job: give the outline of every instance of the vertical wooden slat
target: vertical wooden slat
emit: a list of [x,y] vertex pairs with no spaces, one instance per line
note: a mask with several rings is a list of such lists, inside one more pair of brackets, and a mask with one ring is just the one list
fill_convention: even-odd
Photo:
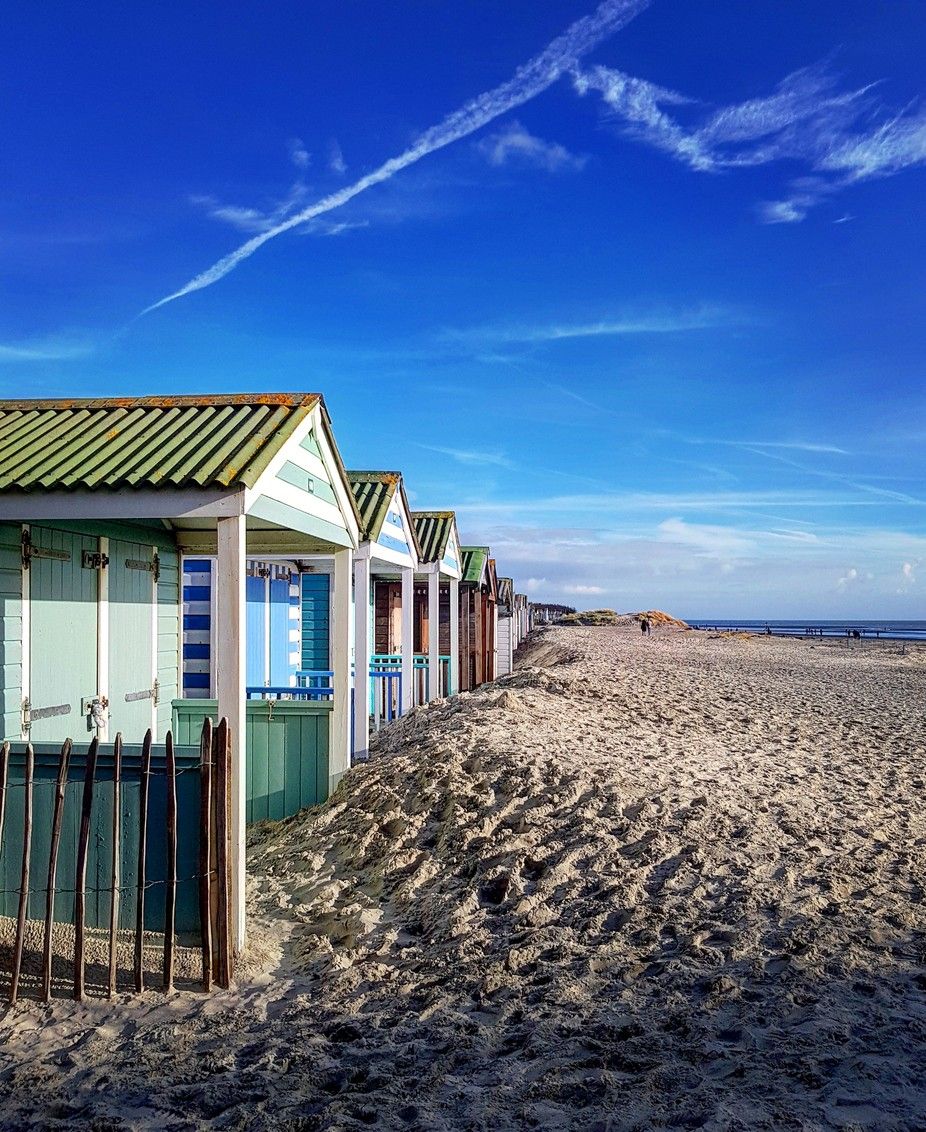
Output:
[[10,750],[10,745],[9,741],[4,741],[0,750],[0,852],[2,852],[8,778]]
[[228,987],[231,980],[231,940],[230,936],[229,901],[230,870],[229,865],[229,780],[231,745],[227,718],[222,718],[219,723],[213,741],[215,772],[216,825],[215,829],[217,902],[216,917],[217,950],[218,954],[217,979],[220,986]]
[[74,997],[78,1002],[83,1000],[85,987],[84,978],[85,923],[86,909],[86,880],[88,849],[95,775],[98,755],[98,738],[94,736],[88,749],[83,792],[76,868],[75,889],[75,940],[74,963]]
[[58,773],[55,790],[53,816],[46,890],[46,912],[43,947],[42,990],[43,1001],[49,1002],[51,998],[52,966],[52,937],[54,917],[57,866],[70,757],[72,746],[70,739],[66,739],[60,751]]
[[147,831],[151,761],[152,733],[148,728],[143,742],[140,783],[139,804],[138,864],[137,873],[136,914],[134,964],[134,980],[136,993],[144,990],[144,909],[145,903]]
[[117,733],[114,741],[113,762],[112,858],[110,922],[109,933],[108,997],[112,998],[116,991],[117,983],[117,939],[119,927],[119,914],[121,898],[121,813],[122,758],[123,740],[121,733]]
[[34,772],[34,751],[31,743],[26,745],[23,811],[23,845],[20,892],[9,999],[12,1004],[16,1001],[20,976],[25,934],[25,925],[28,907],[30,875],[30,864],[32,829],[33,782]]
[[163,978],[164,988],[167,993],[173,992],[175,933],[175,916],[177,877],[177,801],[176,762],[172,732],[168,731],[166,737],[166,789],[167,793],[166,832],[167,837],[164,942]]
[[211,796],[212,742],[212,720],[208,718],[203,723],[200,748],[201,765],[199,841],[199,902],[202,954],[202,976],[204,990],[210,991],[212,982],[212,919],[211,902],[210,849],[212,837],[212,800]]

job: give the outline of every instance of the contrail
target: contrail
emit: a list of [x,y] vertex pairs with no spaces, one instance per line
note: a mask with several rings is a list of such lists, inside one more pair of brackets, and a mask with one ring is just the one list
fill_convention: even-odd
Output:
[[603,0],[595,12],[575,22],[540,53],[517,70],[512,78],[490,91],[476,97],[422,134],[412,146],[399,155],[388,160],[353,184],[333,193],[247,241],[182,287],[143,310],[142,316],[190,293],[206,288],[221,279],[270,240],[320,215],[338,208],[368,189],[387,180],[424,157],[473,133],[504,113],[529,101],[548,88],[573,66],[577,60],[624,26],[649,5],[652,0]]

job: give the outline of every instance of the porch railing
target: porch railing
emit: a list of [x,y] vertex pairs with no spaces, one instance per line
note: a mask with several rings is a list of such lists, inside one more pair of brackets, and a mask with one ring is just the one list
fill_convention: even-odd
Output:
[[333,698],[333,670],[302,670],[295,673],[297,682],[295,686],[284,685],[276,686],[250,686],[246,688],[246,696],[249,700],[254,699],[276,700],[287,699],[308,701],[329,700]]

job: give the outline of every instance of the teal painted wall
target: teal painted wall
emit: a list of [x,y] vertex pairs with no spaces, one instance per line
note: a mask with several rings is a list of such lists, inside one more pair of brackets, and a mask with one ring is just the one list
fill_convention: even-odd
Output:
[[[177,747],[178,844],[176,925],[178,932],[199,932],[198,887],[195,877],[198,870],[199,793],[199,749]],[[113,777],[112,746],[106,743],[101,751],[95,776],[86,883],[87,926],[108,927],[111,902]],[[43,919],[55,788],[60,744],[34,744],[36,756],[33,792],[33,829],[30,862],[29,918]],[[166,864],[166,784],[164,750],[153,751],[146,844],[146,869],[145,930],[163,931]],[[126,746],[123,752],[121,802],[119,927],[134,928],[138,871],[140,746]],[[86,764],[87,744],[75,748],[70,762],[63,814],[56,883],[55,922],[74,922],[77,853]],[[0,914],[16,917],[23,850],[24,743],[12,743],[6,812],[0,851]]]
[[[301,809],[323,803],[329,795],[329,741],[331,705],[323,702],[251,700],[247,703],[246,742],[247,777],[246,788],[247,803],[246,820],[250,823],[266,819],[277,820],[293,815]],[[217,708],[216,700],[176,700],[174,704],[175,734],[179,744],[188,744],[198,740],[204,719],[209,716],[215,719]]]
[[330,631],[330,575],[321,573],[309,574],[301,575],[302,609],[301,614],[302,636],[302,670],[328,670],[330,659],[329,637]]

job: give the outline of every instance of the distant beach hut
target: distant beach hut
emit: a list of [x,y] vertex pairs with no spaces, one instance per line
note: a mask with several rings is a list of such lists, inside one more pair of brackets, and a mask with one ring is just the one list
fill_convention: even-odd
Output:
[[[347,475],[360,516],[360,543],[354,563],[355,626],[355,688],[353,734],[354,755],[363,758],[368,751],[371,717],[375,726],[409,710],[414,704],[414,621],[415,617],[414,578],[420,567],[420,552],[401,474],[387,471],[347,471]],[[364,693],[362,674],[367,672],[369,689]]]
[[420,564],[415,587],[415,702],[420,703],[460,691],[459,659],[460,637],[459,600],[461,569],[461,550],[454,511],[416,511],[411,514],[420,551]]
[[496,667],[497,613],[497,581],[494,562],[487,547],[468,546],[461,548],[463,557],[463,576],[460,601],[461,677],[461,689],[468,690],[495,678]]
[[[178,743],[189,743],[206,715],[228,718],[231,731],[231,824],[233,921],[237,946],[243,944],[245,819],[280,815],[324,799],[350,765],[350,636],[352,556],[360,538],[357,511],[321,396],[314,394],[0,401],[0,592],[4,627],[0,706],[4,738],[60,743],[65,737],[111,739],[117,731],[136,744],[149,726],[160,743],[171,724]],[[299,604],[294,588],[319,557],[328,564],[328,662],[310,687],[298,687]]]
[[512,578],[498,577],[497,627],[497,676],[507,675],[513,670],[514,652],[517,645],[517,634],[513,582]]

